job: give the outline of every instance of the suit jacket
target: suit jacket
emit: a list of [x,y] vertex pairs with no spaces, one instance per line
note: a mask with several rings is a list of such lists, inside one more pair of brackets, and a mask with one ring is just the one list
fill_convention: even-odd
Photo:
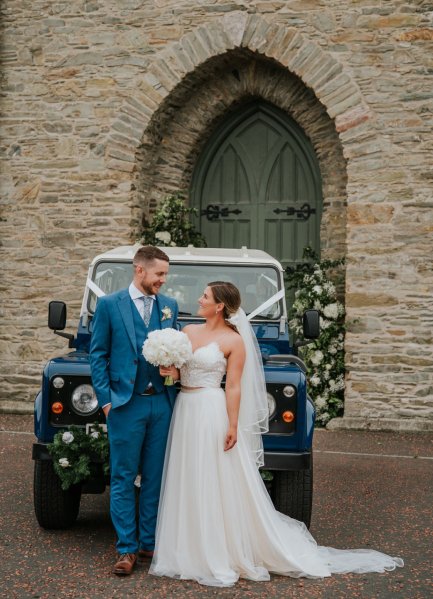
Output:
[[[127,288],[112,294],[99,298],[92,324],[92,332],[89,357],[93,384],[98,401],[101,407],[109,403],[115,408],[128,402],[132,396],[138,365],[137,344],[133,319],[133,305]],[[176,323],[178,312],[178,306],[175,300],[158,293],[153,309],[158,311],[161,329],[166,328],[176,328]],[[172,385],[166,388],[173,406],[177,391]],[[171,312],[171,318],[164,318],[162,311],[167,306]],[[114,382],[115,390],[109,382]]]

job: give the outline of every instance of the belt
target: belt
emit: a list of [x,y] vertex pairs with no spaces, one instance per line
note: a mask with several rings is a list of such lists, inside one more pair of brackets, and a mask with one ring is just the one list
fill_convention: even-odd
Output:
[[152,386],[149,386],[145,391],[140,393],[136,393],[137,395],[144,396],[149,396],[157,394],[157,393],[156,389]]

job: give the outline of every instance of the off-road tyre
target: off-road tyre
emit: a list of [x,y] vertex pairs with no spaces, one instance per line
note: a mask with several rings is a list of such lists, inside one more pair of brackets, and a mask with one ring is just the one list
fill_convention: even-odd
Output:
[[273,471],[274,476],[271,486],[271,497],[277,510],[297,520],[304,522],[308,528],[310,527],[312,510],[313,482],[313,466],[311,461],[311,465],[308,470],[290,471]]
[[68,528],[74,524],[78,516],[81,497],[81,485],[76,485],[65,491],[61,487],[60,479],[56,474],[53,468],[52,462],[47,460],[35,460],[34,475],[34,507],[37,520],[40,526],[46,529],[63,529]]

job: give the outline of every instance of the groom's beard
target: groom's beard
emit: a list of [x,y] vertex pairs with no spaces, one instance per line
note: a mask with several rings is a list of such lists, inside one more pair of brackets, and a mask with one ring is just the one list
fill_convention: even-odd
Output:
[[142,283],[141,286],[143,291],[148,295],[156,295],[159,293],[160,287],[163,285],[157,284],[150,284]]

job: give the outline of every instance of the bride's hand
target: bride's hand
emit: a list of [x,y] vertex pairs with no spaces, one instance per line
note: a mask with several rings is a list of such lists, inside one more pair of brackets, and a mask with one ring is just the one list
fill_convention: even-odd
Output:
[[237,442],[237,427],[229,427],[225,440],[224,449],[224,451],[227,451],[233,448]]
[[179,369],[178,370],[174,365],[168,367],[160,366],[159,368],[159,372],[162,377],[171,376],[173,379],[175,381],[180,379],[180,374]]

